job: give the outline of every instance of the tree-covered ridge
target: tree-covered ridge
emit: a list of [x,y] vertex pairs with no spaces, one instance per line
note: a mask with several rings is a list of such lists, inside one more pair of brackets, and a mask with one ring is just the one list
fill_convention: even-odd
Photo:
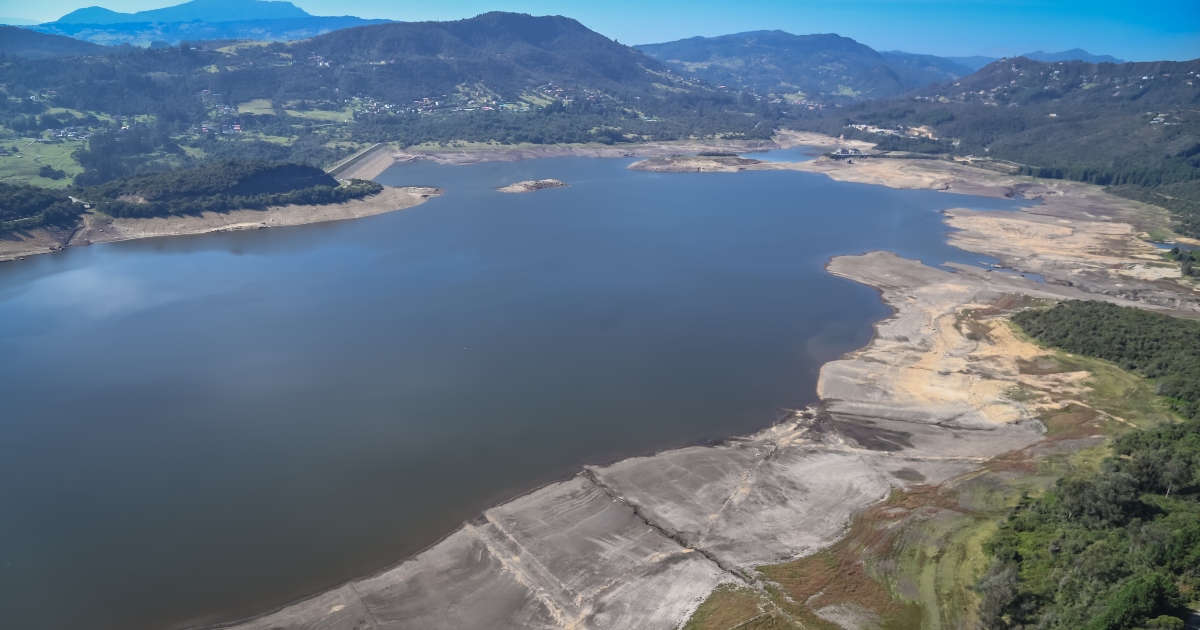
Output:
[[950,81],[971,73],[970,69],[942,58],[904,53],[881,53],[852,39],[833,34],[795,35],[780,30],[750,32],[712,37],[696,37],[665,43],[642,45],[636,47],[685,74],[699,77],[715,85],[722,84],[763,94],[793,95],[804,94],[807,99],[818,102],[852,102],[860,100],[889,98],[936,81]]
[[1111,192],[1168,208],[1180,222],[1179,232],[1200,237],[1200,129],[1200,60],[1181,62],[1126,63],[1040,62],[1018,58],[998,61],[961,80],[930,86],[898,100],[858,104],[838,111],[806,114],[794,125],[831,134],[880,141],[883,149],[950,155],[967,155],[1005,161],[1024,174],[1081,181],[1110,187]]
[[100,57],[36,60],[0,59],[0,138],[32,136],[60,144],[67,132],[86,139],[87,148],[74,155],[84,171],[75,183],[90,186],[138,172],[231,158],[279,160],[323,166],[342,158],[346,147],[377,142],[411,144],[454,141],[515,143],[626,142],[712,136],[770,138],[781,106],[685,79],[656,60],[564,18],[494,13],[454,22],[395,23],[336,31],[307,41],[260,46],[204,43]]
[[74,57],[88,55],[107,55],[114,51],[106,47],[60,35],[39,33],[29,29],[12,26],[0,25],[0,55],[4,55],[32,59],[42,59],[60,57]]
[[261,161],[227,160],[190,169],[136,175],[90,188],[85,194],[91,200],[116,199],[122,196],[138,196],[149,202],[224,194],[237,195],[286,192],[312,186],[338,186],[335,179],[320,169],[301,165],[276,163]]
[[337,203],[372,195],[382,190],[382,185],[357,179],[344,186],[320,169],[302,165],[259,161],[227,160],[193,168],[137,175],[116,180],[84,190],[81,196],[95,204],[98,211],[117,217],[145,217],[178,214],[196,214],[207,211],[222,212],[238,209],[255,209],[281,205],[299,204],[303,205]]
[[1124,435],[1115,442],[1114,455],[1103,462],[1099,474],[1064,478],[1054,489],[1037,499],[1024,499],[1012,512],[985,548],[994,559],[978,586],[981,596],[980,625],[983,629],[1037,628],[1071,630],[1123,630],[1137,628],[1167,628],[1181,630],[1190,612],[1183,606],[1200,598],[1200,419]]
[[713,92],[671,74],[664,64],[632,48],[619,44],[568,18],[491,13],[455,22],[388,23],[340,30],[299,42],[208,50],[203,44],[137,52],[126,55],[70,60],[0,62],[0,81],[11,95],[54,92],[53,104],[81,111],[95,111],[128,116],[152,114],[199,124],[206,112],[199,95],[204,89],[228,106],[263,98],[279,104],[295,101],[336,102],[358,95],[402,109],[426,98],[442,102],[466,89],[489,95],[488,101],[514,101],[528,91],[552,83],[570,89],[576,98],[610,98],[654,116],[657,103],[708,97]]
[[1184,418],[1200,419],[1200,321],[1186,320],[1144,310],[1091,301],[1069,301],[1045,310],[1028,310],[1016,314],[1012,320],[1037,341],[1071,352],[1107,360],[1155,381],[1158,394],[1167,398],[1173,408]]
[[50,225],[72,225],[83,211],[82,205],[74,202],[64,193],[26,185],[12,185],[0,183],[0,234]]

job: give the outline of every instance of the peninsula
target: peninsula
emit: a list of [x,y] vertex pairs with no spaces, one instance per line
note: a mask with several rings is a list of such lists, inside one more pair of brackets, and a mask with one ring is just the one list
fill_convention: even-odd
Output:
[[337,180],[317,168],[286,164],[228,161],[185,171],[134,176],[83,189],[78,198],[59,193],[30,194],[21,187],[8,186],[5,190],[22,204],[9,212],[18,216],[0,232],[0,260],[12,260],[74,246],[141,238],[287,226],[369,216],[415,206],[442,192],[438,188],[395,188],[361,180]]

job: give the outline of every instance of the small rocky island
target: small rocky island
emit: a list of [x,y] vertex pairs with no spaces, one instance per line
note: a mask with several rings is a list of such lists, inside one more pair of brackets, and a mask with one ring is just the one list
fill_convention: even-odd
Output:
[[557,179],[544,179],[519,182],[497,189],[499,192],[512,193],[526,193],[544,189],[566,187],[569,185]]

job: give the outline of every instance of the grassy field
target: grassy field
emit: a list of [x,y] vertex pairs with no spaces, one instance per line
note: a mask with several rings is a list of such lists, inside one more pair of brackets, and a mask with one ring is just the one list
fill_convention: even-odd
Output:
[[216,49],[218,52],[229,55],[237,55],[239,48],[258,47],[267,47],[271,42],[239,42],[239,43]]
[[760,597],[750,589],[729,584],[725,584],[717,588],[709,598],[701,605],[683,628],[683,630],[723,630],[740,625],[763,614]]
[[238,104],[237,109],[239,113],[262,115],[274,115],[274,109],[271,101],[264,99],[257,99]]
[[[29,144],[31,137],[12,141],[4,141],[5,146],[15,145],[19,148],[24,147],[19,154],[0,158],[0,182],[11,184],[30,184],[43,187],[61,189],[70,185],[74,176],[82,172],[82,168],[71,156],[73,152],[82,148],[85,143],[81,141],[73,141],[57,143],[37,143]],[[41,177],[37,173],[45,165],[66,172],[66,177],[58,180]]]
[[313,110],[306,111],[290,110],[285,110],[287,114],[299,118],[321,122],[350,122],[353,118],[353,112],[348,108],[339,111]]

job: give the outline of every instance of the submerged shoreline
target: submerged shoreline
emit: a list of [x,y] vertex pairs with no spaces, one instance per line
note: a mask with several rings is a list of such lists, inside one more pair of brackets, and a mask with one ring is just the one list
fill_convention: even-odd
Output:
[[302,225],[371,216],[413,207],[443,193],[440,189],[415,187],[385,187],[383,191],[365,198],[335,204],[278,206],[259,210],[244,209],[225,212],[206,212],[199,216],[192,215],[130,219],[124,218],[100,218],[90,212],[82,217],[80,226],[74,229],[53,228],[31,230],[22,234],[8,235],[0,241],[0,261],[11,261],[34,255],[56,252],[69,247],[154,237],[176,236]]
[[[546,485],[488,510],[432,546],[383,571],[241,623],[220,625],[244,629],[420,627],[677,627],[717,585],[732,582],[758,591],[766,587],[753,568],[814,553],[840,538],[852,516],[883,498],[891,489],[944,482],[974,470],[991,458],[1041,441],[1040,407],[1010,399],[1004,391],[1028,378],[1015,365],[1039,351],[993,325],[994,335],[979,340],[959,322],[966,309],[990,313],[988,321],[1000,321],[1024,299],[1101,299],[1119,304],[1200,313],[1200,292],[1184,284],[1154,258],[1137,234],[1163,218],[1154,209],[1104,195],[1093,187],[1004,176],[952,163],[888,160],[883,164],[818,163],[805,168],[839,180],[1001,197],[1021,195],[1042,200],[1040,205],[1003,216],[957,209],[946,213],[953,245],[999,258],[1008,267],[1045,276],[1046,283],[963,265],[937,269],[884,252],[833,258],[828,272],[876,288],[894,313],[876,324],[869,344],[821,367],[818,393],[822,403],[755,434],[712,446],[682,448],[585,468],[571,479]],[[1045,388],[1071,388],[1074,383],[1046,381]]]

